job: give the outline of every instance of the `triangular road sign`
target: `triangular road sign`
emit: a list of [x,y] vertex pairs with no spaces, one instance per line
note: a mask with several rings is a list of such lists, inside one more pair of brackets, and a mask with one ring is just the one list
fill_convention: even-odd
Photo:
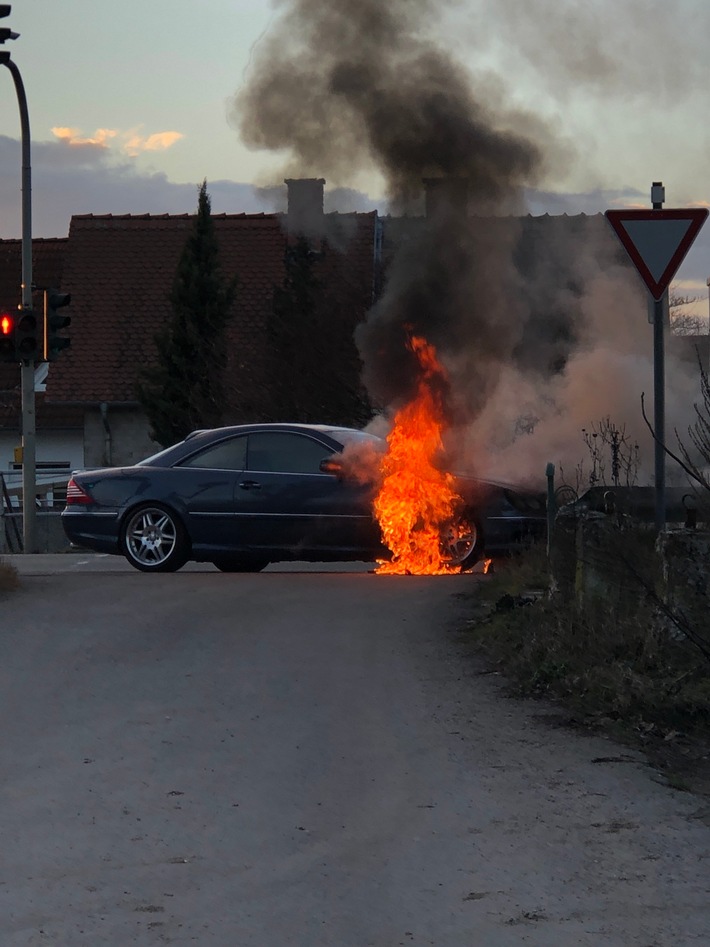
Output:
[[663,295],[708,216],[708,208],[690,208],[686,209],[650,210],[608,210],[605,215],[632,260],[654,299],[659,300]]

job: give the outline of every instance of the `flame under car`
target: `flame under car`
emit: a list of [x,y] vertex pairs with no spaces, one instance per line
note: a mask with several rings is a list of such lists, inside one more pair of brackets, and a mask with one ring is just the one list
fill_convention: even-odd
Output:
[[[360,445],[382,453],[386,442],[366,432],[338,426],[270,423],[241,425],[194,432],[186,439],[132,466],[75,471],[69,483],[62,523],[72,545],[125,557],[134,568],[148,572],[171,572],[191,561],[210,562],[224,572],[255,572],[277,561],[386,561],[389,555],[372,508],[377,487],[366,477],[351,474],[344,460],[349,447]],[[468,477],[457,477],[457,486],[464,503],[455,521],[442,532],[442,556],[452,571],[466,570],[485,556],[504,554],[544,535],[546,523],[544,500],[539,494]]]

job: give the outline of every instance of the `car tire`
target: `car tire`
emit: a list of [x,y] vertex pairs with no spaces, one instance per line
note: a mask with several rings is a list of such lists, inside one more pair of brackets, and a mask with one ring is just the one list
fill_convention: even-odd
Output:
[[269,560],[253,559],[247,557],[231,556],[224,556],[212,560],[217,569],[226,573],[254,573],[262,571],[269,564]]
[[449,567],[459,569],[464,572],[472,568],[483,556],[484,547],[483,534],[479,520],[471,511],[464,511],[450,528],[447,535],[442,538],[442,553],[445,562]]
[[156,503],[147,503],[135,508],[129,512],[124,521],[121,531],[121,548],[125,557],[134,568],[147,572],[173,572],[181,568],[189,558],[190,546],[186,531],[178,515],[167,507]]

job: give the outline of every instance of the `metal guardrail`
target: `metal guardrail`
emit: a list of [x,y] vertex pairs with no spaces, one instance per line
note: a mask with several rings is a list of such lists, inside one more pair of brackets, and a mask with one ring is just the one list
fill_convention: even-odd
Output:
[[[0,473],[1,502],[0,507],[3,516],[4,524],[4,546],[13,552],[22,552],[24,547],[16,517],[8,515],[5,519],[7,509],[8,513],[12,508],[12,502],[10,494],[3,475]],[[0,541],[3,537],[0,534]]]
[[[0,472],[0,529],[4,535],[0,534],[0,549],[4,548],[11,553],[22,553],[23,545],[21,528],[23,507],[21,475],[11,477],[16,483],[8,483],[9,478],[7,474]],[[64,508],[66,501],[66,489],[70,474],[63,471],[61,476],[46,474],[38,474],[36,486],[36,509],[44,514],[51,513],[57,514]]]
[[[63,474],[62,476],[50,475],[38,475],[36,485],[36,504],[38,508],[51,509],[65,505],[66,499],[66,489],[70,474]],[[7,474],[0,473],[0,483],[2,490],[2,513],[9,512],[22,511],[22,496],[23,490],[21,482],[11,484]]]

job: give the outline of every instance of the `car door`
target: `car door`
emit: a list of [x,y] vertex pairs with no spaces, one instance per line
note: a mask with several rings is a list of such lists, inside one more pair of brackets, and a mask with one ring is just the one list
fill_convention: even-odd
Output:
[[326,554],[337,557],[338,551],[346,555],[360,548],[372,548],[372,521],[366,488],[353,483],[348,483],[320,469],[320,462],[333,454],[333,448],[309,433],[278,431],[251,432],[248,436],[247,465],[243,476],[236,486],[235,503],[243,539],[252,548],[276,547],[289,556]]
[[171,468],[171,484],[179,496],[186,515],[188,528],[194,549],[199,551],[211,548],[222,550],[233,548],[238,534],[234,505],[236,484],[242,480],[247,456],[247,435],[237,435],[219,441],[197,451]]

